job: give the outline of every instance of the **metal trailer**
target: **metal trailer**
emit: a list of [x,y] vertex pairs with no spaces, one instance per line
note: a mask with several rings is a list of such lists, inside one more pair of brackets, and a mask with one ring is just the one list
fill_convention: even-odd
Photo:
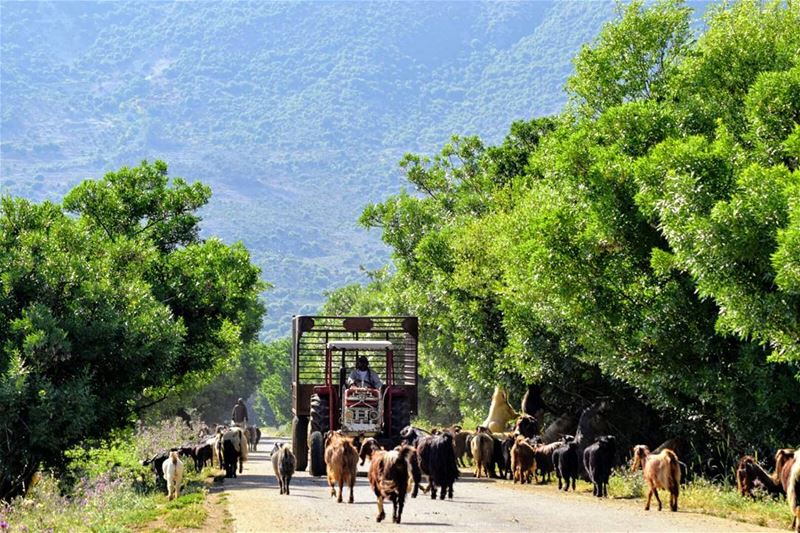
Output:
[[393,442],[398,440],[400,430],[410,423],[411,414],[417,414],[418,354],[418,317],[377,317],[310,316],[301,315],[292,318],[292,444],[299,470],[305,470],[308,465],[309,452],[312,447],[312,475],[324,475],[324,464],[320,465],[324,432],[341,427],[342,407],[346,378],[360,354],[370,358],[370,367],[381,376],[386,385],[381,401],[382,430],[378,437]]

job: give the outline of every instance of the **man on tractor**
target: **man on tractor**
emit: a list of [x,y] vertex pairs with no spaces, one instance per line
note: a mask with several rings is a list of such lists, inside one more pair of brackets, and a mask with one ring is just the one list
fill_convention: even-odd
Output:
[[369,368],[369,361],[366,356],[360,355],[357,360],[356,368],[352,371],[347,379],[347,384],[349,388],[362,387],[367,387],[376,389],[380,389],[383,384],[379,376]]

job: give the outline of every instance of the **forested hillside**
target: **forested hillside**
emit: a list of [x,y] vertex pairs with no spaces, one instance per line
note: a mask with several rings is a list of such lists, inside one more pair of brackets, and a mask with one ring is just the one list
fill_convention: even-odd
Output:
[[203,212],[203,233],[218,235],[227,241],[242,239],[271,284],[266,331],[271,336],[286,333],[291,313],[314,311],[322,301],[322,291],[363,278],[358,266],[377,268],[388,256],[376,235],[357,230],[356,219],[364,206],[400,189],[397,162],[406,151],[433,152],[453,133],[478,134],[487,141],[499,141],[511,120],[559,112],[565,101],[563,85],[572,68],[571,58],[615,12],[613,2],[290,3],[8,2],[2,8],[0,171],[2,190],[13,195],[57,201],[81,179],[101,177],[107,171],[138,164],[142,159],[167,161],[173,173],[211,185],[215,195]]
[[520,399],[524,384],[538,383],[553,414],[572,413],[601,398],[611,404],[611,423],[618,438],[651,442],[679,435],[701,452],[703,470],[722,458],[713,474],[723,476],[735,453],[794,445],[800,440],[800,274],[800,62],[799,5],[745,0],[711,10],[706,31],[692,33],[688,8],[681,2],[667,0],[650,4],[634,3],[576,56],[576,72],[567,82],[572,105],[557,116],[513,123],[501,144],[487,143],[477,137],[457,136],[433,157],[410,154],[402,161],[411,192],[398,194],[366,208],[360,222],[378,232],[392,249],[392,267],[365,286],[348,286],[333,293],[325,308],[331,312],[409,313],[424,317],[422,371],[432,382],[432,392],[484,411],[491,387],[501,383]]

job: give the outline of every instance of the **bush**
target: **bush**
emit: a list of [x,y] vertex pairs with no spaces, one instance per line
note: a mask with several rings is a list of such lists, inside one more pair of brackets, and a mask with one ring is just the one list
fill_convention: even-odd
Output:
[[42,476],[40,480],[31,490],[26,497],[18,497],[2,506],[0,521],[5,521],[10,529],[17,531],[69,531],[82,530],[105,531],[121,531],[125,529],[121,517],[136,511],[141,516],[148,518],[155,516],[156,500],[152,498],[147,498],[133,490],[130,484],[121,478],[109,474],[79,483],[75,492],[68,495],[62,493],[58,479],[49,473]]
[[[196,433],[190,424],[176,418],[147,425],[138,423],[134,429],[114,431],[109,439],[92,445],[88,443],[66,451],[68,463],[65,476],[57,476],[52,473],[44,473],[25,497],[20,496],[7,503],[0,502],[0,531],[5,531],[4,527],[17,531],[63,531],[86,530],[109,532],[126,531],[128,525],[149,523],[162,513],[188,513],[182,508],[192,509],[198,513],[191,523],[200,528],[205,518],[205,512],[202,508],[205,492],[198,475],[188,464],[184,476],[183,497],[167,504],[164,492],[157,487],[152,469],[141,464],[141,460],[191,440]],[[177,516],[170,519],[181,523],[187,523],[186,517]]]
[[630,499],[643,497],[644,493],[644,482],[642,472],[632,472],[626,467],[620,467],[614,470],[613,474],[609,480],[609,494],[616,498]]

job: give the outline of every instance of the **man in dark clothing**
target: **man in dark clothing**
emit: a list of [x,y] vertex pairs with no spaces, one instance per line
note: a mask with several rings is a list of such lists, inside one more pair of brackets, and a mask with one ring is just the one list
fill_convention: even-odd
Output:
[[247,409],[242,398],[239,398],[236,405],[234,406],[231,417],[234,425],[242,428],[246,429],[248,418]]

